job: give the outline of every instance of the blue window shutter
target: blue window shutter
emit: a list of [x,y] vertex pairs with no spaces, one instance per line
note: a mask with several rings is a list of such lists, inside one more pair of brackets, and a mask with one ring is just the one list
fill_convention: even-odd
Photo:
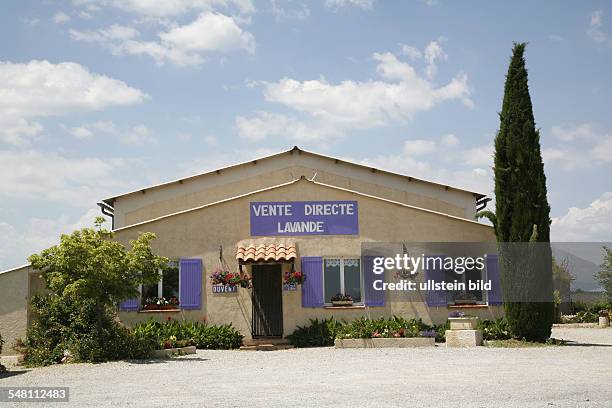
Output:
[[375,280],[384,280],[384,274],[377,275],[373,273],[374,260],[375,256],[364,256],[362,262],[362,268],[364,276],[364,283],[365,287],[364,294],[365,299],[364,304],[367,306],[385,306],[385,295],[383,290],[374,290],[373,284]]
[[498,305],[502,304],[502,295],[500,275],[498,257],[496,254],[487,254],[486,261],[486,273],[487,279],[491,281],[491,289],[488,294],[488,301],[489,305]]
[[140,306],[140,299],[136,298],[135,299],[131,299],[125,300],[121,302],[119,307],[121,311],[138,311]]
[[202,305],[202,270],[203,268],[201,259],[180,259],[180,293],[179,297],[180,307],[183,309],[201,309]]
[[[447,306],[446,292],[443,290],[435,291],[437,290],[428,290],[426,294],[426,302],[428,306],[438,307]],[[445,278],[445,272],[442,267],[438,268],[437,262],[433,261],[429,261],[430,265],[430,268],[425,268],[425,282],[429,281],[438,282],[443,282]],[[432,259],[443,258],[439,254],[434,256],[429,256],[425,257],[426,265],[427,267],[427,260]]]
[[323,307],[324,303],[323,286],[323,264],[322,257],[301,257],[301,266],[305,279],[302,285],[302,307]]

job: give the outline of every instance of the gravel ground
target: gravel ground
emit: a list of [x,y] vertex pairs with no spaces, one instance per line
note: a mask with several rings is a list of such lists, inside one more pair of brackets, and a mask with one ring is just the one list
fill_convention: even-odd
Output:
[[[0,386],[70,386],[70,406],[87,407],[135,406],[158,407],[238,407],[333,406],[384,407],[388,406],[467,407],[612,407],[612,329],[554,328],[553,337],[573,340],[572,345],[512,349],[483,347],[468,349],[447,349],[443,347],[416,349],[306,349],[265,352],[229,351],[198,351],[197,355],[168,360],[144,362],[119,362],[95,365],[77,364],[36,369],[0,379]],[[27,405],[0,403],[2,407],[12,405],[22,407]],[[67,404],[52,404],[56,407]]]

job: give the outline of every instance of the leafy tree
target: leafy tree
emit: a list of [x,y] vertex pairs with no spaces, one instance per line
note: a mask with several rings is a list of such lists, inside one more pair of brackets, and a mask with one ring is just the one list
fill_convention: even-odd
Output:
[[[552,256],[549,244],[541,245],[550,241],[550,208],[547,200],[546,179],[541,155],[539,131],[535,127],[524,56],[525,43],[515,43],[506,79],[499,131],[495,139],[495,154],[494,161],[496,205],[494,224],[498,242],[529,243],[534,245],[515,246],[511,255],[501,253],[501,279],[505,301],[504,310],[512,332],[516,337],[542,341],[549,337],[554,316],[554,305],[552,301]],[[523,293],[526,298],[516,301],[517,293]],[[530,301],[536,297],[540,298],[538,302]]]
[[605,253],[604,260],[601,266],[601,270],[594,275],[596,280],[601,284],[605,292],[606,296],[608,302],[612,302],[612,249],[606,246],[603,247]]
[[[108,314],[115,304],[138,295],[138,285],[143,284],[155,284],[159,279],[159,270],[167,265],[168,259],[153,254],[150,243],[156,238],[153,233],[141,233],[138,238],[130,242],[130,249],[114,239],[114,234],[102,227],[104,217],[96,217],[95,228],[86,228],[62,235],[59,244],[44,250],[39,254],[32,255],[29,259],[33,268],[40,271],[48,288],[57,301],[78,305],[92,305],[95,321],[95,331],[93,335],[100,349],[104,348],[105,329],[108,325]],[[75,306],[75,310],[86,310],[81,306]]]

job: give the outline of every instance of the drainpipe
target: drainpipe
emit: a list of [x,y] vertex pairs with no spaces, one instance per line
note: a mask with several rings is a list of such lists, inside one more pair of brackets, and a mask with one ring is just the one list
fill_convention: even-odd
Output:
[[98,202],[97,204],[100,208],[102,214],[107,216],[111,218],[111,230],[114,230],[114,208],[107,204],[103,202]]

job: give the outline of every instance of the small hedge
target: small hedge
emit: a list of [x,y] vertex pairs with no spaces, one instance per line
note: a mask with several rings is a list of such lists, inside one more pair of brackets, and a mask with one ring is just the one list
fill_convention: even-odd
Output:
[[146,322],[142,322],[135,325],[132,330],[134,334],[141,337],[154,339],[159,348],[166,348],[183,347],[193,345],[200,349],[232,349],[239,348],[242,344],[244,336],[229,324],[216,326],[198,322],[171,320],[163,322],[159,322],[152,319]]
[[612,312],[612,303],[600,301],[587,306],[584,302],[576,302],[572,304],[572,308],[575,314],[570,316],[562,316],[561,320],[563,324],[564,323],[594,323],[598,322],[599,314],[600,311],[605,310]]
[[493,320],[485,320],[479,321],[478,328],[483,331],[483,340],[507,340],[512,338],[509,326],[507,320],[504,318],[500,318]]
[[319,321],[318,319],[310,319],[310,325],[298,326],[287,338],[293,347],[320,347],[333,346],[338,330],[342,325],[342,323],[333,318],[332,318]]

